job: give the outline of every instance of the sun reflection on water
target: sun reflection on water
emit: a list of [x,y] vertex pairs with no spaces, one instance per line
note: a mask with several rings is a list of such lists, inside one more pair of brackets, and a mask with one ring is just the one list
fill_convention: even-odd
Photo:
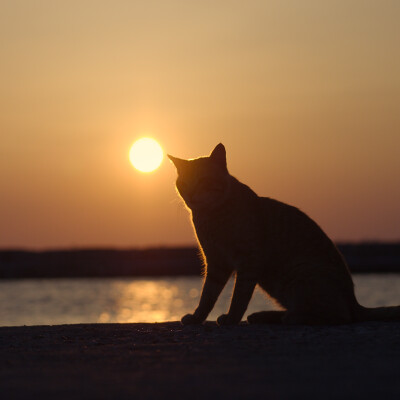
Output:
[[103,323],[115,322],[120,323],[147,322],[161,322],[171,320],[179,320],[184,312],[185,298],[188,297],[192,300],[197,298],[199,294],[198,288],[193,287],[184,292],[178,286],[166,281],[158,280],[140,280],[128,282],[120,280],[113,283],[113,290],[117,294],[113,310],[108,311],[104,311],[99,315],[98,322]]
[[[202,282],[202,277],[165,277],[161,278],[142,278],[56,279],[6,280],[0,281],[0,326],[71,324],[88,323],[149,322],[178,321],[185,314],[193,311],[198,305]],[[365,274],[354,276],[357,297],[362,305],[372,307],[399,304],[399,292],[400,278],[399,274]],[[208,319],[213,320],[228,310],[233,286],[232,279],[222,293]],[[274,307],[261,291],[256,290],[245,316],[253,312],[270,309]]]

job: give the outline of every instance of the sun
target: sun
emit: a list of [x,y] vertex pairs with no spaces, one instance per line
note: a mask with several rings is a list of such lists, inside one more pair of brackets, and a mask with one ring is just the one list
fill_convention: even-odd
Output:
[[148,137],[144,137],[134,142],[130,150],[129,154],[129,158],[132,165],[138,170],[142,172],[151,172],[159,167],[164,157],[162,148],[161,147],[156,140]]

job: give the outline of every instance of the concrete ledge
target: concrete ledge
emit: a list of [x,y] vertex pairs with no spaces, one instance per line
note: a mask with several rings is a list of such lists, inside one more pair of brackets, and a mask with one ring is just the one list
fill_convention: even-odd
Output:
[[187,396],[192,399],[243,399],[252,397],[271,399],[400,399],[400,322],[386,323],[367,323],[330,327],[318,327],[267,325],[245,325],[221,328],[210,322],[198,327],[184,327],[178,322],[153,324],[98,324],[0,328],[0,391],[2,399],[170,399],[179,399]]

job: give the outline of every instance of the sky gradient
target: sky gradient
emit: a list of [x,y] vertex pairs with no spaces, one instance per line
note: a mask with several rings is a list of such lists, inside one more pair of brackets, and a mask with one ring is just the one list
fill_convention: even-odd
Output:
[[219,1],[70,1],[66,2],[5,0],[0,7],[0,248],[126,247],[194,244],[194,238],[187,213],[174,191],[175,169],[166,158],[157,171],[146,175],[133,169],[129,161],[129,150],[134,140],[148,135],[158,140],[165,152],[183,158],[208,154],[219,141],[226,145],[229,171],[260,194],[300,207],[318,223],[336,241],[400,240],[400,1]]

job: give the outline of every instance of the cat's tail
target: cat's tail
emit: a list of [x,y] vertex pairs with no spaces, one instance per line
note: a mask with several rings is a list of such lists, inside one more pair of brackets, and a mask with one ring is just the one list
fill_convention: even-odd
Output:
[[357,322],[372,321],[400,321],[400,306],[391,306],[385,307],[369,308],[358,305],[357,310],[355,314],[355,318]]

